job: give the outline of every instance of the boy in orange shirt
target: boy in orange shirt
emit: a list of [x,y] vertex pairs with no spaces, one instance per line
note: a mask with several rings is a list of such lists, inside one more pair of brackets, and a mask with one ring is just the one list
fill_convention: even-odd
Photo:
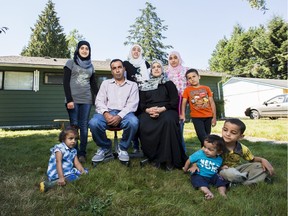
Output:
[[179,118],[185,120],[185,110],[188,99],[191,112],[190,113],[191,118],[198,138],[201,143],[201,147],[203,147],[205,137],[211,133],[211,126],[216,126],[216,108],[215,103],[213,98],[213,94],[211,90],[208,86],[200,85],[200,75],[196,69],[189,69],[185,75],[187,80],[190,84],[190,86],[187,86],[184,91],[182,97],[183,95],[181,114]]

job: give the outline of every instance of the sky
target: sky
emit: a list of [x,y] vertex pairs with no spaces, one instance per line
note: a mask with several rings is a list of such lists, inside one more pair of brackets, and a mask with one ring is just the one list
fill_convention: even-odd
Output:
[[[92,60],[102,60],[118,58],[126,61],[131,46],[125,46],[123,42],[127,41],[128,31],[130,27],[141,14],[140,9],[145,9],[145,2],[149,2],[156,8],[156,12],[159,18],[164,21],[163,24],[168,26],[168,30],[161,34],[167,38],[162,41],[165,45],[172,45],[174,49],[166,50],[167,53],[175,50],[179,52],[184,62],[184,66],[191,67],[204,70],[209,68],[209,60],[219,40],[225,38],[230,38],[234,26],[238,24],[247,30],[251,27],[267,26],[268,22],[275,16],[281,16],[287,23],[287,0],[266,0],[268,11],[264,12],[259,10],[251,8],[247,0],[145,0],[107,0],[103,1],[91,0],[80,1],[72,0],[51,0],[55,5],[55,10],[66,35],[74,29],[77,29],[82,36],[91,44],[91,52]],[[32,33],[31,28],[33,28],[47,4],[48,0],[27,0],[23,1],[15,0],[0,0],[0,27],[4,26],[10,28],[5,33],[0,33],[0,56],[19,56],[24,46],[27,46]]]

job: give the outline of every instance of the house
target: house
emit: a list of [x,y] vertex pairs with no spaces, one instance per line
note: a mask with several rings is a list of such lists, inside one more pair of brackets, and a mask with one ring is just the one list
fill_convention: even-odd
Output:
[[[59,122],[54,122],[53,119],[67,119],[68,115],[64,105],[64,93],[62,81],[63,77],[63,67],[68,59],[41,57],[7,56],[0,56],[0,128],[23,127],[51,127],[59,125]],[[214,72],[198,70],[201,76],[201,84],[210,86],[214,94],[215,101],[219,101],[220,107],[223,101],[222,84],[222,74]],[[110,60],[104,61],[92,61],[95,70],[98,87],[101,83],[104,79],[111,78],[110,64]],[[219,113],[223,113],[223,108],[219,107]],[[95,111],[92,106],[91,117]]]
[[247,108],[253,105],[262,104],[266,100],[270,99],[271,97],[279,95],[279,94],[288,93],[288,80],[267,79],[251,78],[233,77],[223,84],[224,103],[225,117],[246,117],[244,113]]

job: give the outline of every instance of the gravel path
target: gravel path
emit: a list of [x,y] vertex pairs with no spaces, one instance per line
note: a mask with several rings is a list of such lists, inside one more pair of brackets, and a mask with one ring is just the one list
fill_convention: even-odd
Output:
[[265,142],[273,144],[288,144],[288,141],[282,141],[270,140],[265,138],[251,137],[246,137],[245,135],[244,139],[249,141],[252,142]]

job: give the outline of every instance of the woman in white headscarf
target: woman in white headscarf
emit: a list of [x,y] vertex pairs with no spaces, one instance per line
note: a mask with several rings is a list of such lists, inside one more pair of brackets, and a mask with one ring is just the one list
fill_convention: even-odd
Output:
[[[143,57],[143,50],[141,46],[137,44],[134,44],[131,48],[128,55],[128,60],[123,62],[124,66],[126,70],[126,77],[128,80],[136,82],[139,88],[142,86],[145,81],[149,79],[150,70],[150,65]],[[137,154],[140,150],[139,145],[138,132],[133,140],[133,152]],[[140,113],[140,112],[139,107],[135,114],[137,117]]]

